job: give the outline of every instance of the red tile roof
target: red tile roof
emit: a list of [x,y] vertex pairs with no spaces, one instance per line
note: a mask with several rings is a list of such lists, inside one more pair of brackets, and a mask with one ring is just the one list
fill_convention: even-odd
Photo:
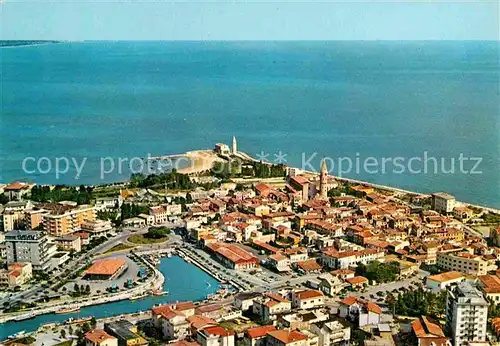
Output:
[[287,344],[302,340],[306,340],[308,337],[304,334],[296,330],[289,331],[287,330],[276,330],[274,331],[268,332],[267,336],[268,335],[280,341],[285,344]]
[[109,259],[104,259],[96,261],[92,266],[85,271],[85,275],[112,275],[116,273],[121,268],[126,264],[126,260],[119,258],[107,258]]
[[265,337],[268,332],[276,330],[276,327],[273,325],[266,325],[264,326],[260,326],[249,329],[246,332],[246,334],[249,338],[254,339],[258,338]]
[[85,338],[96,344],[99,344],[104,341],[108,339],[114,339],[114,337],[110,335],[103,330],[99,329],[95,329],[97,330],[92,330],[84,334]]

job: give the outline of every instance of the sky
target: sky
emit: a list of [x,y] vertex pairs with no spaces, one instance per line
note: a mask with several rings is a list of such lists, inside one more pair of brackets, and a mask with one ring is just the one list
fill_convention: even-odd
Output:
[[499,40],[499,5],[497,1],[482,0],[454,1],[443,0],[435,1],[376,1],[372,0],[358,1],[301,1],[297,0],[259,1],[255,0],[233,1],[211,0],[193,1],[179,0],[166,2],[162,0],[0,0],[0,39],[11,39],[98,40]]

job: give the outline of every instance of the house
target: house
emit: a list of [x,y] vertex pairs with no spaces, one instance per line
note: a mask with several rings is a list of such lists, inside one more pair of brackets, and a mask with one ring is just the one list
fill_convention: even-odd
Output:
[[31,189],[37,184],[16,181],[7,185],[3,188],[3,193],[8,197],[10,201],[16,200],[20,201],[24,198],[23,197],[28,195],[31,193]]
[[480,284],[479,286],[489,300],[491,302],[495,304],[500,304],[500,278],[496,275],[486,275],[482,276],[478,276]]
[[426,282],[426,287],[436,293],[450,286],[450,285],[458,283],[466,280],[465,275],[459,272],[455,271],[445,272],[427,277]]
[[152,308],[152,321],[155,328],[159,329],[164,337],[170,340],[179,340],[183,339],[190,334],[190,323],[187,319],[194,315],[195,305],[191,302],[183,302],[158,306]]
[[350,339],[351,335],[351,329],[344,321],[336,320],[331,320],[329,321],[315,323],[311,325],[311,331],[318,336],[318,346],[324,346],[339,345],[342,343],[348,343]]
[[0,286],[7,286],[12,288],[20,286],[29,281],[32,277],[32,264],[28,262],[13,262],[8,265],[7,269],[0,269]]
[[266,340],[266,346],[308,346],[308,336],[303,333],[296,330],[275,330],[267,333]]
[[324,306],[324,296],[321,291],[313,290],[301,290],[303,291],[292,292],[292,300],[294,308],[305,309],[309,309]]
[[197,342],[202,346],[235,346],[235,338],[234,331],[225,329],[219,326],[211,326],[200,330],[199,330],[196,336]]
[[336,269],[338,270],[331,271],[330,274],[333,274],[331,275],[336,276],[343,280],[345,280],[349,278],[353,278],[355,276],[355,272],[349,269]]
[[233,305],[238,309],[242,311],[246,311],[252,308],[255,299],[262,296],[261,295],[261,294],[257,292],[242,292],[237,294],[236,294],[234,298]]
[[147,346],[148,344],[147,340],[146,340],[137,334],[137,327],[133,324],[127,320],[119,320],[119,321],[107,323],[104,324],[104,330],[109,334],[117,338],[119,346]]
[[245,333],[243,342],[245,346],[265,346],[266,337],[268,332],[277,330],[274,325],[263,325],[265,326],[260,326],[248,329]]
[[339,277],[331,275],[332,274],[326,274],[321,276],[320,277],[320,282],[318,287],[320,291],[327,295],[332,296],[337,294],[347,285],[339,279]]
[[281,314],[290,312],[292,307],[292,303],[290,301],[278,294],[272,293],[265,293],[262,297],[255,299],[252,308],[252,312],[259,317],[264,321],[274,320],[278,314]]
[[84,334],[85,346],[118,346],[118,340],[101,329],[97,329],[95,330],[91,330]]
[[382,311],[380,307],[377,304],[359,299],[353,296],[349,296],[340,301],[339,314],[340,318],[346,318],[354,321],[358,318],[359,328],[367,325],[377,325],[380,323]]
[[317,263],[316,259],[313,258],[308,260],[296,262],[295,264],[295,268],[296,268],[298,272],[307,274],[309,273],[318,272],[322,269],[321,265]]
[[363,288],[369,284],[369,280],[366,278],[362,276],[354,276],[356,277],[349,278],[345,280],[352,288],[357,289]]
[[438,323],[433,321],[427,316],[422,316],[411,323],[413,335],[417,338],[418,342],[417,346],[451,346],[451,344]]
[[291,262],[289,258],[280,253],[276,253],[268,256],[268,261],[269,265],[277,271],[280,272],[287,272],[291,271],[291,270],[290,266]]

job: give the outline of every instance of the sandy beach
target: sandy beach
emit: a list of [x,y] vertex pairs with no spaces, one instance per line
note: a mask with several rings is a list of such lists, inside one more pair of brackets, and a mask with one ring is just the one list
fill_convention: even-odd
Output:
[[181,169],[179,169],[179,173],[188,174],[193,174],[200,173],[204,171],[210,170],[215,162],[224,162],[224,160],[218,156],[211,150],[200,150],[196,151],[192,151],[185,153],[184,157],[189,158],[190,162],[189,166]]

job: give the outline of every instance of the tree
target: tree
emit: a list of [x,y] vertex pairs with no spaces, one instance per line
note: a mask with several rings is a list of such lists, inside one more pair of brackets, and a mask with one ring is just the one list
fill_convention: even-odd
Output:
[[91,329],[95,329],[97,325],[97,321],[95,317],[92,317],[90,321],[90,326],[93,328]]
[[64,339],[66,338],[66,333],[65,329],[61,329],[60,334],[61,338]]
[[73,335],[74,331],[71,325],[69,325],[68,330],[69,335]]

